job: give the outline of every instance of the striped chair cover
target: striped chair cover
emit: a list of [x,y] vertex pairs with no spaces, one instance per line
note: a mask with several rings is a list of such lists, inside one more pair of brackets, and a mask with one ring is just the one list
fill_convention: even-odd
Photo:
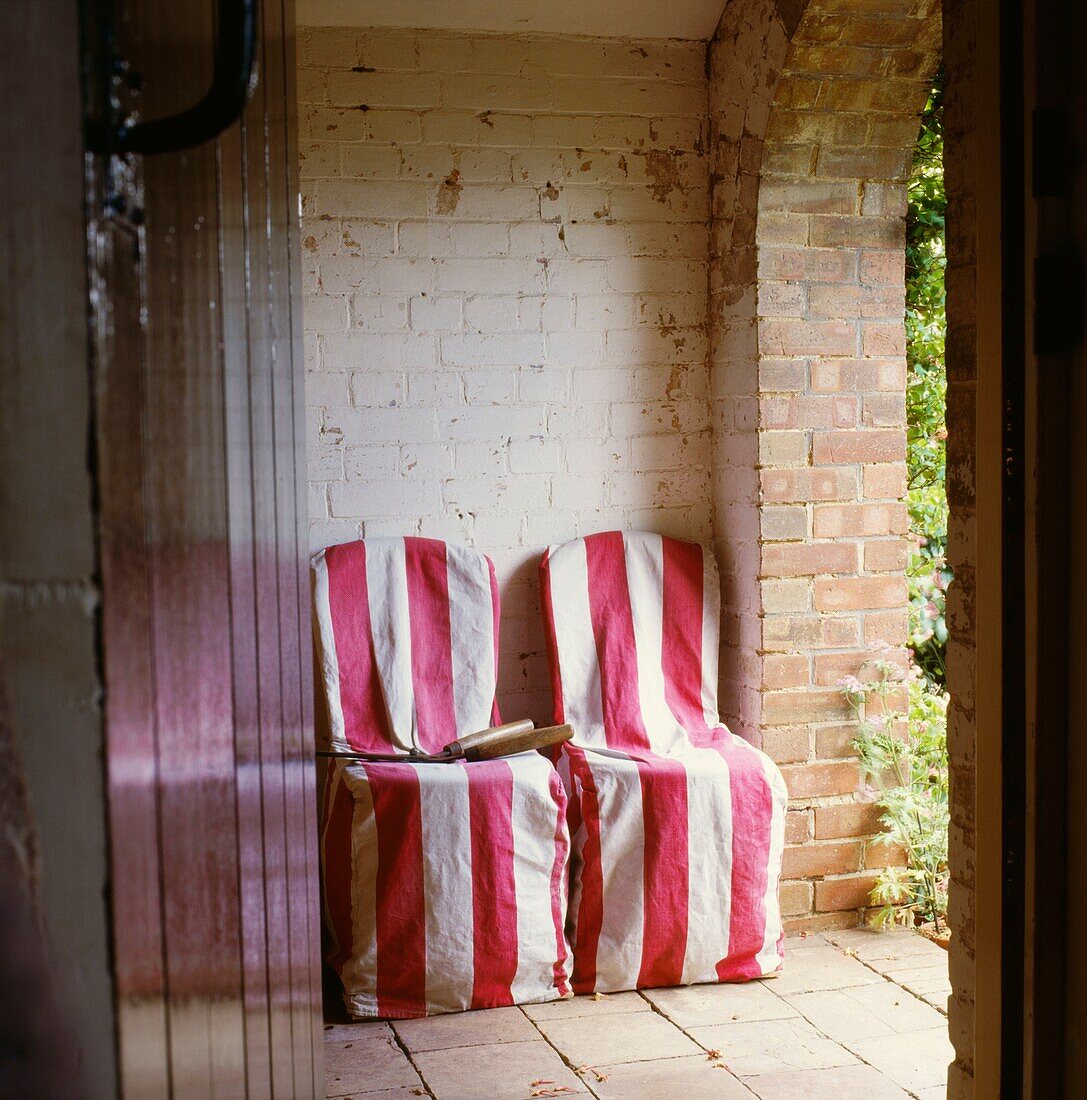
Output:
[[[558,775],[546,758],[534,752],[493,761],[464,764],[336,763],[328,773],[321,828],[324,916],[330,944],[329,961],[342,979],[346,1006],[353,1017],[416,1017],[443,1012],[550,1000],[569,994],[564,920],[569,846],[565,795]],[[368,751],[437,751],[456,737],[499,721],[495,698],[499,606],[493,566],[483,554],[434,540],[399,538],[367,540],[325,549],[312,558],[318,651],[334,747]]]
[[576,739],[563,750],[559,765],[571,799],[572,879],[568,931],[574,954],[573,986],[577,993],[756,978],[781,969],[782,926],[777,891],[783,847],[786,790],[778,769],[767,757],[720,724],[716,699],[719,622],[719,585],[713,555],[699,546],[652,534],[608,532],[549,549],[541,565],[544,612],[550,647],[556,720],[573,724]]

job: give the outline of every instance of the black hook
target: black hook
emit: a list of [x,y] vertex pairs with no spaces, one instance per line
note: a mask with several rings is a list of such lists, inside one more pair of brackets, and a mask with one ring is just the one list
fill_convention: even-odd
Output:
[[[190,107],[175,114],[130,125],[113,123],[107,142],[92,141],[96,151],[118,154],[133,153],[147,155],[175,152],[199,145],[214,138],[240,117],[255,81],[257,0],[218,0],[218,23],[211,85],[202,98]],[[130,74],[127,83],[142,85],[142,76]]]

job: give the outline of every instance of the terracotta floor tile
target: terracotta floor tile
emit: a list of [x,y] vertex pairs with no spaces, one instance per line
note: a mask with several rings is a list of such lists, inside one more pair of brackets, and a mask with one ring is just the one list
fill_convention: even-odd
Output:
[[798,1017],[789,1019],[757,1021],[691,1028],[688,1033],[705,1048],[719,1051],[721,1058],[731,1072],[741,1077],[784,1070],[828,1068],[852,1064],[858,1061],[849,1051],[821,1035],[810,1023]]
[[508,1007],[460,1013],[453,1013],[420,1019],[395,1021],[392,1026],[404,1044],[411,1053],[457,1047],[539,1040],[539,1032],[517,1007]]
[[583,995],[563,1000],[520,1006],[523,1012],[531,1019],[540,1021],[566,1019],[578,1017],[606,1015],[621,1013],[652,1011],[648,1003],[636,992],[632,991],[597,996]]
[[338,1096],[392,1089],[403,1086],[410,1088],[420,1085],[419,1078],[410,1062],[391,1037],[369,1034],[353,1039],[325,1044],[325,1056],[327,1096]]
[[545,1041],[532,1041],[423,1052],[414,1057],[423,1078],[437,1100],[527,1100],[542,1089],[563,1087],[574,1093],[588,1092],[581,1079],[570,1070]]
[[892,982],[875,984],[838,990],[789,995],[787,1001],[832,1040],[840,1042],[935,1027],[946,1026],[940,1014],[934,1009]]
[[704,1055],[628,1063],[601,1067],[585,1076],[596,1096],[604,1100],[660,1100],[667,1097],[680,1097],[684,1100],[750,1100],[750,1092],[734,1077],[725,1070],[715,1067],[715,1063]]
[[774,980],[774,992],[780,996],[787,994],[839,988],[880,982],[884,979],[855,958],[851,958],[836,948],[828,945],[786,954],[784,971]]
[[709,984],[669,989],[646,990],[643,995],[680,1028],[731,1022],[783,1018],[796,1015],[796,1011],[773,992],[773,982],[756,982],[745,983]]
[[942,1084],[946,1080],[947,1066],[955,1056],[945,1026],[852,1042],[846,1045],[864,1060],[902,1087],[913,1091]]
[[586,1017],[555,1021],[540,1021],[539,1026],[549,1040],[574,1065],[597,1066],[698,1054],[699,1046],[656,1012],[617,1016]]
[[748,1078],[743,1083],[761,1100],[908,1100],[909,1094],[894,1084],[872,1067],[858,1064],[853,1066],[819,1070],[775,1072]]

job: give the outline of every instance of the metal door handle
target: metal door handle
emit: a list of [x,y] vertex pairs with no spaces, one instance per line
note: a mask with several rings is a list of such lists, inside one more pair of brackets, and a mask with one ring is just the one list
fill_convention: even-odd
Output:
[[181,151],[213,139],[240,117],[255,81],[256,0],[218,0],[218,24],[211,84],[203,97],[191,106],[172,115],[117,128],[112,136],[112,151],[117,154],[131,153],[150,155]]

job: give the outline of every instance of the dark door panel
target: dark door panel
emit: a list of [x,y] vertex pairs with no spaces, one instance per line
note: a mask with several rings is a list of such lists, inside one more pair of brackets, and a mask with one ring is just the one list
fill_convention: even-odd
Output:
[[[257,8],[255,81],[242,117],[211,142],[143,157],[94,157],[89,166],[95,351],[96,447],[102,507],[101,535],[108,778],[121,1077],[126,1096],[302,1096],[321,1095],[317,889],[303,449],[297,421],[301,400],[297,275],[293,79],[293,9],[281,0],[264,0]],[[112,75],[105,70],[104,8],[89,13],[90,113],[107,127],[104,86],[143,119],[169,116],[198,100],[211,81],[217,5],[199,0],[166,4],[130,1],[115,6]]]

